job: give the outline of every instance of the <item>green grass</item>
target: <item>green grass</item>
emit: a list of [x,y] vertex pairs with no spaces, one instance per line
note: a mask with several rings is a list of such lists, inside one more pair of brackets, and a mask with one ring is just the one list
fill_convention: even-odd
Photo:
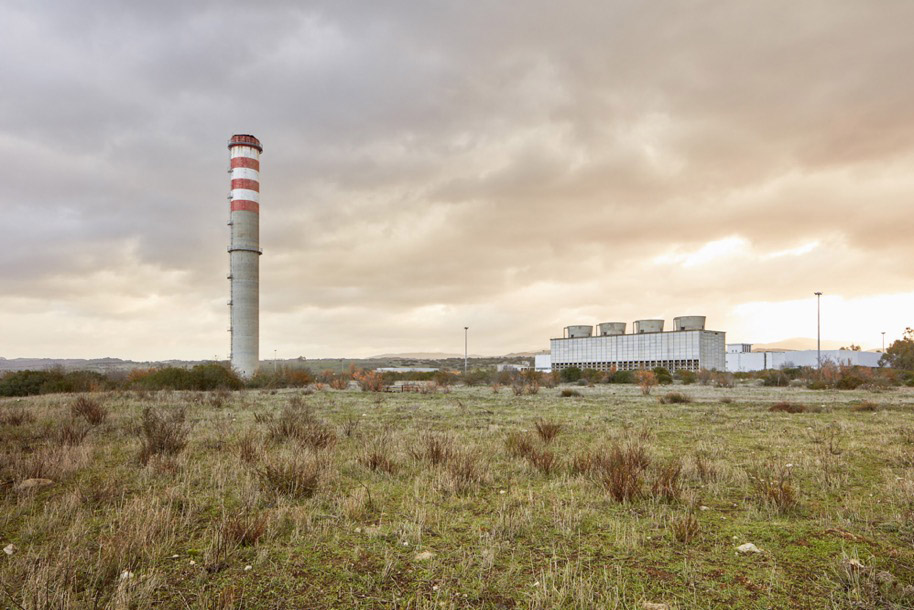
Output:
[[[578,388],[583,397],[562,400],[559,388],[517,397],[508,389],[456,388],[446,394],[377,394],[348,391],[237,392],[220,401],[190,393],[94,394],[108,415],[76,444],[62,443],[60,430],[70,423],[73,394],[0,401],[0,546],[15,545],[13,555],[0,554],[0,607],[389,608],[641,608],[644,602],[664,603],[673,608],[906,608],[914,605],[914,390],[877,393],[738,386],[734,388],[678,387],[692,402],[664,405],[633,386]],[[574,457],[635,444],[649,453],[640,496],[619,504],[595,471],[572,474]],[[141,457],[144,408],[163,414],[186,409],[187,447]],[[546,470],[505,443],[511,433],[525,433],[535,451],[553,451],[559,464]],[[767,478],[783,472],[797,503],[780,505],[752,477]],[[682,461],[677,494],[651,494],[652,484],[671,459]],[[54,480],[51,486],[23,492],[15,488],[22,479],[38,476]],[[783,400],[813,408],[799,413],[768,411]],[[559,427],[548,445],[536,432],[546,421]],[[735,548],[749,541],[763,553],[738,556]],[[873,411],[852,408],[865,399],[879,406]],[[856,557],[865,568],[846,567]]]

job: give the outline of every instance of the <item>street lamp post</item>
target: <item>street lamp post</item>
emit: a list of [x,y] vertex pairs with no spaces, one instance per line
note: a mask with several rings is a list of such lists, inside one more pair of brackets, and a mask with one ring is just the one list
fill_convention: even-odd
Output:
[[882,336],[882,353],[885,353],[885,336],[886,332],[884,331],[881,332]]
[[821,321],[820,298],[823,293],[818,291],[814,293],[817,297],[817,370],[821,371]]
[[467,351],[468,343],[468,327],[466,326],[464,327],[465,333],[465,351],[464,374],[466,378],[468,367],[468,349]]

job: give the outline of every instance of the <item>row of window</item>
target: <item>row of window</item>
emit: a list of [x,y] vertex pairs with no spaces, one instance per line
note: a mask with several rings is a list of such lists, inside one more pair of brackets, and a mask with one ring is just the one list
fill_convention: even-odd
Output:
[[671,371],[680,370],[698,371],[701,368],[699,359],[688,359],[680,360],[649,360],[614,362],[577,362],[553,363],[553,369],[558,370],[566,368],[576,367],[580,369],[594,369],[600,371],[609,371],[614,369],[620,371],[629,371],[647,369],[652,369],[658,367],[662,367]]

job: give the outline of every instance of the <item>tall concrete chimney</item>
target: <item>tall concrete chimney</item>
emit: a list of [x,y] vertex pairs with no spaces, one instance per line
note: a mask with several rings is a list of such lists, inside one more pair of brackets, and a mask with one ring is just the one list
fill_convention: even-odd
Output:
[[262,252],[259,246],[259,158],[262,151],[261,143],[253,135],[235,134],[229,140],[231,182],[230,207],[230,224],[231,234],[229,247],[231,296],[230,301],[231,365],[242,377],[249,378],[256,372],[259,361],[259,258]]

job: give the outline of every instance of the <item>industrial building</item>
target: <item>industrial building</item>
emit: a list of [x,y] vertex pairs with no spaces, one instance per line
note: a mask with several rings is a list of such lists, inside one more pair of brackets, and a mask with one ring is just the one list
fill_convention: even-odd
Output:
[[653,319],[634,321],[632,334],[626,334],[626,322],[610,322],[598,324],[596,337],[593,326],[585,325],[568,326],[564,330],[563,337],[551,339],[551,369],[556,370],[573,367],[606,371],[613,370],[633,370],[663,367],[671,371],[680,370],[696,371],[700,369],[724,370],[726,366],[725,349],[725,332],[705,330],[705,316],[682,316],[673,319],[673,330],[664,331],[664,320]]
[[256,372],[259,362],[259,258],[262,253],[259,242],[260,183],[259,178],[261,143],[256,137],[246,134],[237,134],[232,136],[228,143],[230,154],[231,191],[228,197],[230,204],[230,243],[228,247],[230,266],[228,277],[230,281],[230,318],[231,348],[230,363],[240,376],[249,378]]
[[765,351],[753,352],[751,344],[740,344],[727,344],[726,363],[729,372],[749,372],[762,370],[801,367],[817,367],[819,354],[821,354],[822,364],[831,363],[839,365],[860,366],[873,368],[880,367],[879,363],[883,354],[878,352],[869,352],[846,350],[818,350],[772,351]]

